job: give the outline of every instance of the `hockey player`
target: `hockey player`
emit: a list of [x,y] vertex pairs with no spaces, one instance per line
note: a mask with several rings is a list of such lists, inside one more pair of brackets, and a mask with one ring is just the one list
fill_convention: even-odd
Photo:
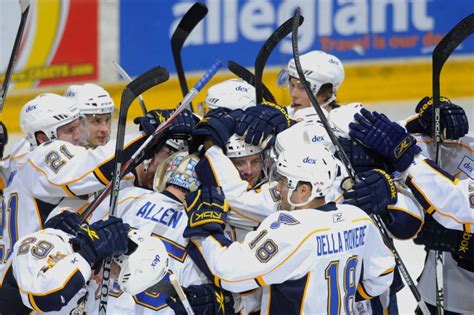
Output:
[[87,132],[82,140],[82,144],[92,148],[102,145],[105,145],[110,139],[112,117],[112,113],[114,108],[114,102],[107,91],[96,84],[88,83],[81,85],[72,85],[67,88],[64,94],[65,97],[70,98],[78,104],[80,114],[84,116]]
[[[474,279],[472,277],[472,264],[462,258],[471,256],[471,244],[472,234],[468,233],[474,222],[471,208],[469,204],[469,195],[470,179],[460,181],[442,169],[432,161],[419,154],[421,150],[415,143],[414,138],[408,135],[404,129],[380,114],[363,111],[362,115],[356,116],[358,124],[351,124],[351,134],[364,144],[370,147],[389,159],[394,166],[402,173],[401,178],[413,194],[426,213],[424,217],[425,224],[419,239],[429,248],[452,252],[444,254],[443,272],[444,276],[444,289],[450,293],[445,295],[445,313],[463,313],[471,311],[474,307],[466,289]],[[434,287],[434,252],[430,252],[419,285],[420,292],[434,313],[436,301]],[[370,135],[377,134],[383,130],[386,136],[376,140]],[[446,230],[446,228],[456,229],[460,232]],[[455,131],[461,135],[462,131]]]
[[[89,226],[68,225],[79,220],[71,217],[72,214],[53,218],[53,222],[65,230],[48,228],[22,237],[15,245],[12,256],[12,261],[4,278],[2,278],[3,286],[8,285],[11,291],[3,291],[0,299],[2,314],[28,314],[32,310],[39,312],[61,311],[63,313],[68,313],[74,309],[91,310],[94,300],[94,285],[85,286],[92,276],[93,269],[100,260],[107,257],[120,255],[126,252],[128,247],[128,224],[123,224],[121,219],[112,217],[104,221],[99,221]],[[18,290],[24,306],[18,304]]]
[[[186,192],[195,191],[200,184],[195,172],[195,166],[199,160],[196,155],[189,155],[185,152],[177,152],[164,161],[156,172],[154,182],[154,191],[144,189],[136,187],[129,187],[121,190],[117,208],[117,215],[134,228],[151,235],[163,241],[170,257],[169,264],[169,269],[175,274],[181,285],[202,292],[195,285],[207,283],[206,275],[202,274],[190,258],[186,251],[188,239],[182,236],[187,223],[187,215],[183,203]],[[167,294],[162,294],[158,291],[137,292],[133,295],[125,293],[117,288],[112,291],[109,303],[111,313],[156,314],[174,314],[173,310],[167,306]],[[211,296],[208,302],[213,307],[219,303]],[[212,290],[211,285],[205,287],[207,291]],[[167,275],[164,280],[169,281]],[[223,291],[216,288],[216,292]]]
[[[387,289],[391,282],[394,265],[394,260],[368,216],[356,207],[325,202],[324,197],[333,183],[336,174],[336,164],[333,156],[323,147],[310,146],[282,152],[278,159],[277,170],[281,177],[277,186],[285,207],[295,211],[279,211],[266,218],[255,232],[249,232],[242,243],[235,242],[231,244],[222,235],[227,210],[222,201],[223,195],[215,188],[203,188],[202,192],[187,197],[189,223],[184,235],[196,238],[192,242],[203,255],[214,280],[223,288],[235,292],[240,292],[260,287],[264,290],[261,313],[274,314],[310,314],[340,312],[347,314],[352,313],[356,296],[367,298],[377,295]],[[202,220],[204,213],[214,219]]]
[[[344,70],[342,62],[336,56],[320,51],[312,51],[300,56],[301,65],[305,74],[305,78],[310,85],[312,91],[320,105],[328,112],[332,109],[337,107],[336,100],[336,94],[344,79]],[[289,86],[289,90],[292,100],[292,104],[288,107],[289,115],[295,120],[303,120],[305,116],[315,115],[316,113],[310,102],[310,100],[302,84],[299,79],[294,60],[292,58],[288,64],[286,73]]]

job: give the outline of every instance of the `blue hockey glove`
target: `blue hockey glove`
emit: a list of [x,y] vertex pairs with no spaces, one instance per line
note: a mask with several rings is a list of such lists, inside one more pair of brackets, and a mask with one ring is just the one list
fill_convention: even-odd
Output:
[[[440,115],[441,131],[445,133],[445,138],[456,140],[464,136],[468,132],[469,128],[468,120],[465,112],[462,107],[451,103],[450,99],[440,96]],[[428,136],[433,136],[433,112],[432,108],[433,104],[433,98],[426,96],[417,104],[416,109],[418,116],[408,121],[405,126],[410,133],[421,133]]]
[[172,111],[168,110],[150,110],[146,115],[142,117],[138,117],[134,119],[134,123],[139,125],[139,130],[144,132],[145,134],[150,135],[155,131],[155,129],[171,115]]
[[199,120],[190,110],[184,109],[176,118],[169,127],[166,132],[166,136],[169,138],[175,138],[180,139],[178,138],[190,139],[191,135],[199,121]]
[[344,192],[344,203],[353,205],[363,209],[366,213],[371,214],[373,213],[378,215],[382,215],[386,213],[387,206],[395,204],[397,201],[397,191],[393,180],[388,173],[379,169],[374,169],[358,174],[360,181],[355,184],[350,191]]
[[352,166],[356,173],[363,172],[372,169],[377,168],[382,169],[386,169],[387,167],[386,163],[383,161],[382,157],[377,154],[371,150],[363,146],[358,142],[352,139],[348,139],[340,137],[339,136],[338,140],[341,145],[343,150],[346,154],[350,161]]
[[205,139],[209,137],[215,145],[225,149],[225,145],[230,137],[234,132],[235,122],[242,112],[241,110],[236,110],[232,111],[225,108],[217,108],[208,112],[202,120],[197,125],[192,135],[192,139],[189,147],[190,153],[196,152]]
[[[239,120],[236,127],[235,133],[241,136],[245,135],[244,142],[257,146],[269,136],[273,136],[273,140],[278,133],[288,128],[291,124],[291,120],[286,111],[286,109],[276,104],[266,102],[246,109],[243,116]],[[274,144],[274,140],[269,142]]]
[[127,251],[128,247],[128,235],[129,225],[122,222],[122,219],[114,217],[109,217],[109,219],[97,221],[89,226],[83,225],[78,231],[76,237],[71,239],[70,242],[73,246],[74,249],[92,265],[102,258],[121,255]]
[[396,170],[401,172],[407,169],[412,162],[416,154],[422,151],[416,144],[416,141],[405,129],[394,122],[390,121],[385,115],[374,112],[372,113],[363,108],[361,111],[361,115],[357,113],[353,116],[358,123],[349,123],[350,130],[349,135],[364,145],[370,148],[387,159],[393,166]]
[[45,228],[52,228],[61,230],[66,233],[73,235],[75,235],[80,228],[81,223],[80,218],[77,213],[68,211],[63,211],[63,212],[47,220],[43,226]]
[[220,187],[210,186],[203,186],[202,188],[194,192],[187,194],[185,200],[186,209],[188,213],[188,225],[183,234],[184,237],[193,237],[195,236],[204,237],[218,233],[222,233],[225,227],[228,209],[228,204]]
[[[184,291],[195,314],[208,315],[215,315],[234,314],[234,300],[232,294],[211,284],[204,284],[200,285],[192,285],[187,288],[183,288]],[[174,310],[175,314],[182,315],[188,314],[179,299],[168,297],[166,303]]]

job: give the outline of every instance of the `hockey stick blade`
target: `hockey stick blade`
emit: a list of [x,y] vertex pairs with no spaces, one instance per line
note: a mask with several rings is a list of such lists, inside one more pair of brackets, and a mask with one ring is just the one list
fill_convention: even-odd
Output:
[[[341,159],[352,181],[355,183],[355,173],[350,161],[341,146],[327,120],[327,119],[317,101],[315,96],[312,92],[310,87],[304,76],[304,73],[299,59],[298,42],[298,31],[299,25],[298,23],[301,13],[299,6],[295,12],[292,37],[292,41],[293,55],[298,75],[300,80],[303,85],[312,105],[315,109],[324,127],[336,149],[337,153]],[[379,230],[385,244],[391,251],[394,257],[400,272],[411,290],[424,315],[429,313],[425,313],[427,309],[426,305],[422,299],[420,294],[406,268],[400,256],[387,233],[379,217],[372,214],[371,217],[374,223]]]
[[[125,79],[129,82],[133,81],[132,80],[132,79],[124,69],[120,65],[120,64],[115,61],[112,61],[113,64],[117,70],[118,73]],[[138,97],[138,100],[141,107],[143,115],[146,115],[147,111],[145,103],[143,98],[140,94]]]
[[8,89],[10,80],[20,46],[21,40],[22,39],[28,16],[30,7],[30,0],[21,0],[19,1],[21,12],[21,18],[20,22],[14,43],[5,75],[0,92],[0,113],[2,112]]
[[[292,32],[292,28],[294,23],[294,16],[286,21],[275,30],[265,42],[258,54],[255,63],[255,75],[256,101],[258,105],[262,102],[263,94],[262,80],[263,78],[263,72],[267,61],[275,47],[288,35]],[[304,19],[301,15],[298,21],[298,26],[302,24]]]
[[[255,75],[249,70],[237,63],[233,61],[228,61],[227,65],[229,70],[237,76],[245,81],[249,84],[255,87]],[[262,82],[263,96],[264,99],[273,103],[277,103],[274,97],[268,88]]]
[[[206,73],[183,99],[177,107],[175,111],[166,121],[159,125],[152,135],[142,144],[127,162],[125,162],[120,173],[121,178],[125,174],[130,170],[135,168],[151,141],[157,139],[152,139],[160,136],[171,124],[182,110],[187,107],[192,100],[202,89],[218,71],[223,64],[218,60]],[[81,215],[81,222],[84,222],[110,193],[112,189],[112,184],[111,181],[84,211]]]
[[182,62],[181,54],[181,50],[186,40],[192,31],[207,14],[208,10],[207,6],[203,3],[197,2],[188,10],[182,18],[172,36],[171,41],[172,53],[179,81],[183,96],[185,96],[189,91]]

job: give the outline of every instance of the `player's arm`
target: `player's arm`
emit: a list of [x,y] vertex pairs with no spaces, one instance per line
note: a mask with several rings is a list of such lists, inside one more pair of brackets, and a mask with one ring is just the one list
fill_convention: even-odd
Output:
[[[243,292],[274,283],[279,283],[296,276],[301,276],[308,272],[314,262],[310,257],[312,243],[305,237],[307,233],[296,233],[296,225],[283,225],[277,229],[270,229],[271,223],[278,220],[281,213],[274,213],[264,220],[257,231],[248,233],[243,243],[236,242],[232,243],[224,237],[223,231],[227,210],[222,193],[215,187],[206,187],[186,197],[187,208],[189,219],[188,226],[183,234],[186,237],[192,237],[188,251],[195,262],[214,284],[232,292]],[[287,234],[300,235],[288,240]],[[287,220],[294,219],[287,213]]]
[[28,307],[39,312],[58,311],[68,303],[72,298],[85,284],[91,275],[91,266],[87,260],[80,254],[72,251],[70,244],[66,241],[70,238],[66,234],[50,229],[31,234],[19,240],[15,246],[13,260],[13,273],[18,285],[23,303]]
[[[105,145],[92,150],[88,150],[82,147],[75,146],[69,143],[61,141],[52,141],[54,142],[46,143],[36,149],[28,160],[24,167],[25,171],[18,173],[17,176],[21,176],[22,181],[28,190],[33,192],[34,196],[38,198],[44,198],[89,195],[105,187],[111,179],[114,167],[114,161],[115,141],[111,141]],[[131,156],[147,138],[141,133],[126,135],[124,149],[125,160],[129,159]]]
[[393,255],[384,243],[379,231],[372,222],[369,226],[366,248],[362,264],[363,264],[362,272],[357,290],[356,298],[357,300],[368,299],[381,294],[389,288],[392,282],[395,267],[395,263]]

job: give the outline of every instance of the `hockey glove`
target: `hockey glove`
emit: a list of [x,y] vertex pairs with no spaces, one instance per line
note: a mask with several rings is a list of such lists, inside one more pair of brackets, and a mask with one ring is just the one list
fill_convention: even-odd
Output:
[[166,137],[171,138],[179,139],[181,138],[186,139],[190,138],[195,128],[199,121],[199,120],[190,110],[184,109],[176,118],[169,127],[166,132]]
[[68,211],[63,211],[63,212],[49,219],[43,226],[45,228],[51,228],[61,230],[66,233],[73,235],[76,235],[78,230],[80,229],[80,218],[76,213]]
[[241,136],[245,135],[245,142],[256,146],[260,145],[262,141],[267,139],[270,135],[273,139],[268,143],[272,144],[275,142],[275,138],[278,133],[288,128],[291,124],[291,120],[286,111],[286,109],[276,104],[265,102],[264,103],[248,108],[237,124],[235,133]]
[[185,202],[189,220],[186,228],[183,234],[184,237],[204,237],[218,233],[222,233],[225,227],[226,220],[228,209],[228,204],[220,187],[210,186],[204,186],[200,189],[186,195]]
[[338,140],[349,159],[356,173],[363,172],[375,168],[384,169],[388,168],[386,164],[379,155],[374,152],[363,146],[355,140],[339,137]]
[[470,261],[474,261],[474,234],[446,228],[436,221],[432,216],[427,214],[425,217],[424,223],[415,240],[415,244],[423,244],[428,249],[433,250],[448,251],[453,253],[453,255],[459,256]]
[[416,144],[416,141],[405,129],[394,122],[390,121],[384,114],[380,114],[376,112],[372,113],[365,109],[361,109],[361,114],[356,113],[354,117],[357,123],[349,123],[350,130],[349,135],[364,145],[370,148],[387,159],[393,166],[396,170],[402,172],[408,168],[413,161],[415,155],[422,151]]
[[235,122],[242,112],[241,110],[236,110],[232,111],[225,108],[217,108],[208,112],[204,118],[198,123],[192,135],[192,139],[190,145],[189,144],[190,153],[196,152],[201,144],[203,144],[204,140],[209,137],[215,144],[225,150],[225,145],[230,137],[234,132]]
[[[451,103],[449,99],[445,97],[440,97],[440,117],[441,131],[444,131],[446,139],[451,139],[456,140],[464,136],[468,132],[469,128],[468,120],[465,111],[459,106]],[[418,116],[406,122],[406,129],[411,133],[421,133],[431,137],[433,134],[433,112],[432,108],[433,104],[433,98],[426,96],[417,105],[416,110]]]
[[344,193],[344,203],[353,205],[360,208],[369,214],[373,214],[382,215],[386,213],[387,206],[395,204],[397,201],[397,191],[393,180],[388,173],[379,169],[374,169],[358,174],[359,181],[353,186],[351,190]]
[[[211,284],[204,284],[200,285],[192,285],[187,288],[183,288],[184,291],[195,314],[210,315],[215,315],[234,314],[234,300],[232,294]],[[181,302],[177,299],[170,297],[166,300],[168,306],[174,310],[175,314],[182,315],[186,315],[187,313]]]
[[87,260],[92,265],[102,258],[121,255],[127,251],[128,247],[128,235],[129,225],[122,222],[122,219],[114,217],[108,217],[110,218],[104,221],[101,220],[94,223],[89,226],[85,225],[79,229],[76,237],[71,239],[70,242],[73,246],[74,250]]

